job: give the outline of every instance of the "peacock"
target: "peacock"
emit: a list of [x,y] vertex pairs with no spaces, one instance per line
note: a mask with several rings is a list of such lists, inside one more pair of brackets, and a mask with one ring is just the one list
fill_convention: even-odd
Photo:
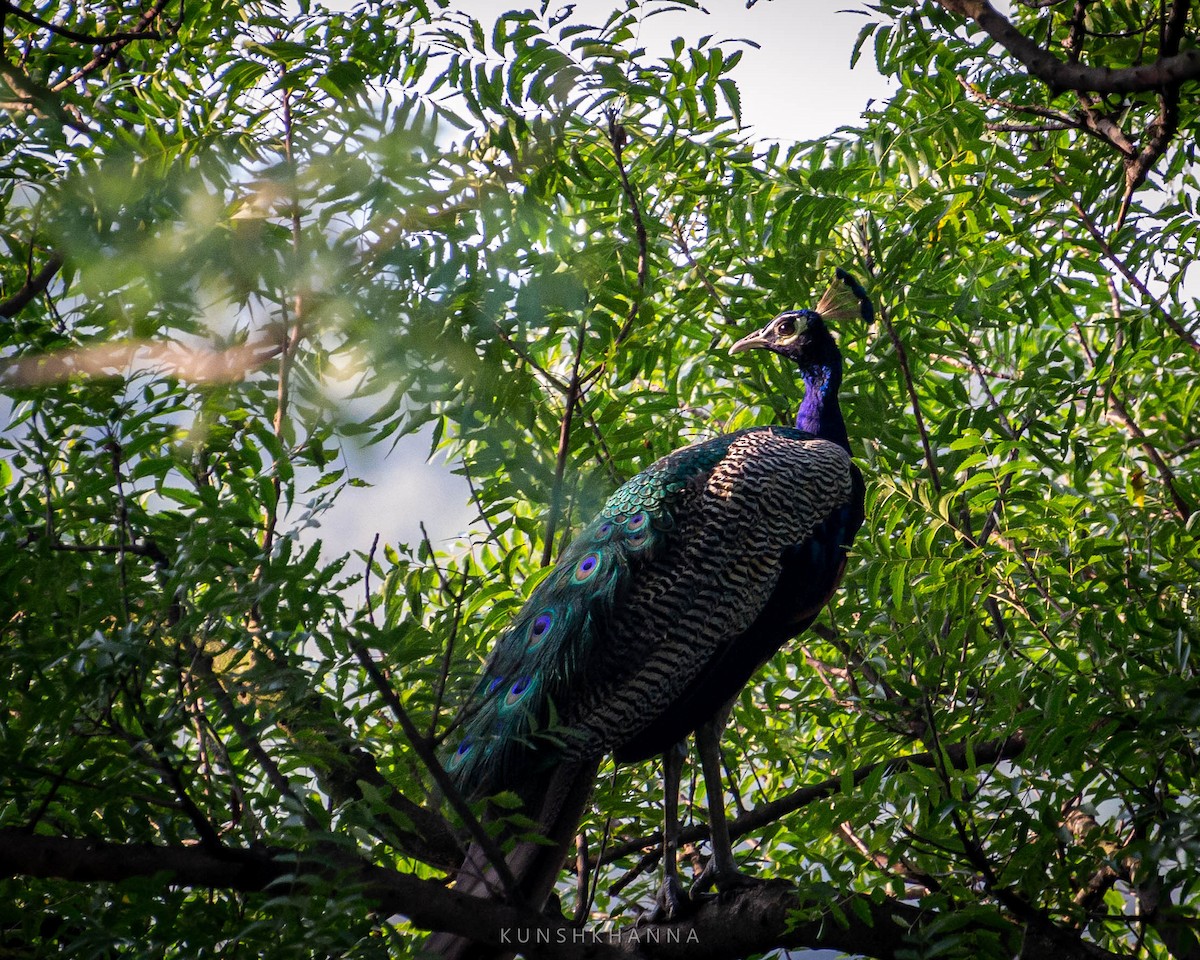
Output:
[[[588,800],[600,760],[610,752],[620,764],[663,756],[665,805],[664,878],[655,910],[671,918],[688,902],[674,869],[681,742],[695,732],[709,799],[713,855],[696,888],[723,890],[746,882],[734,864],[723,806],[719,745],[729,705],[749,679],[780,647],[808,627],[836,590],[846,565],[847,550],[863,520],[864,483],[853,461],[838,398],[843,360],[826,322],[860,316],[870,324],[874,310],[859,282],[841,269],[816,308],[787,311],[733,345],[730,353],[767,349],[795,363],[806,390],[793,427],[765,426],[742,429],[674,451],[622,485],[568,547],[493,648],[445,766],[463,795],[477,798],[512,790],[549,843],[517,843],[507,859],[518,897],[539,908],[547,900]],[[473,847],[457,877],[456,889],[480,896],[499,896],[496,873]],[[463,953],[464,942],[438,935],[429,945],[449,956]]]

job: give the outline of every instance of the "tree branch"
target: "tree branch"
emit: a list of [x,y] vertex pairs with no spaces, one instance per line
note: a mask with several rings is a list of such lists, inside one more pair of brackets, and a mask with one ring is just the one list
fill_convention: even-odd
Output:
[[[555,960],[729,960],[782,947],[828,949],[888,960],[898,957],[918,927],[938,921],[939,914],[908,903],[856,893],[832,906],[779,881],[702,902],[695,913],[680,923],[625,927],[619,931],[577,929],[532,910],[455,892],[438,882],[375,866],[338,850],[323,849],[308,855],[278,848],[242,849],[127,844],[38,835],[14,828],[0,829],[0,876],[58,878],[75,882],[116,882],[157,876],[166,884],[250,893],[261,892],[288,877],[307,876],[326,880],[341,889],[355,884],[382,914],[402,914],[419,928],[450,931],[499,950],[519,947],[525,955]],[[1072,932],[1056,929],[1055,944],[1063,958],[1110,958],[1115,956],[1078,940]],[[1009,936],[1014,952],[1022,931],[1013,925]],[[995,921],[985,927],[995,934]]]
[[588,944],[583,952],[573,943],[569,927],[532,910],[458,893],[437,882],[379,867],[333,849],[323,849],[310,856],[279,848],[245,849],[223,847],[215,851],[199,847],[170,847],[147,844],[124,844],[73,838],[40,836],[16,829],[0,829],[0,875],[57,878],[78,882],[115,882],[158,875],[167,883],[191,887],[259,892],[288,876],[305,875],[326,879],[344,889],[347,883],[360,885],[364,896],[374,901],[382,914],[401,913],[421,928],[451,931],[499,948],[505,946],[504,932],[516,930],[545,931],[545,942],[536,953],[551,960],[584,956],[598,960],[629,955],[606,942]]
[[935,0],[939,5],[950,12],[972,19],[991,37],[1026,67],[1029,74],[1045,83],[1055,92],[1070,90],[1106,94],[1122,94],[1154,91],[1177,85],[1200,77],[1200,50],[1188,50],[1161,57],[1152,63],[1121,68],[1097,67],[1063,61],[1022,33],[987,0]]
[[[615,110],[607,113],[609,139],[613,150],[616,167],[622,191],[630,207],[638,250],[636,296],[632,298],[626,317],[614,340],[613,348],[620,346],[632,332],[648,281],[648,236],[641,210],[641,205],[629,179],[624,162],[624,149],[628,141],[627,131],[619,121]],[[581,379],[583,386],[589,384],[604,371],[607,361],[601,361],[591,368]]]
[[136,29],[132,31],[118,31],[107,34],[87,34],[73,30],[68,27],[45,20],[7,0],[0,0],[0,8],[33,25],[51,32],[75,43],[100,46],[126,41],[149,39],[155,40],[162,39],[162,35],[155,31]]
[[550,507],[541,559],[541,567],[549,566],[553,555],[555,537],[564,499],[563,486],[570,445],[570,439],[575,411],[581,396],[580,368],[586,337],[586,319],[581,317],[577,332],[577,339],[570,376],[564,398],[564,410],[561,418]]
[[46,290],[63,265],[63,257],[55,251],[50,256],[45,265],[35,274],[28,277],[20,289],[0,302],[0,317],[11,318]]
[[[494,869],[506,893],[513,899],[517,899],[518,885],[498,844],[486,831],[440,762],[431,744],[424,738],[368,649],[360,642],[352,641],[350,645],[353,653],[397,720],[414,751],[435,781],[439,789]],[[469,897],[473,901],[479,898]]]
[[[129,44],[136,41],[148,39],[158,40],[165,39],[164,34],[150,28],[163,12],[169,0],[158,0],[142,12],[137,23],[132,30],[84,41],[99,46],[91,60],[52,86],[55,91],[61,91],[101,68],[111,61]],[[183,23],[183,0],[179,0],[180,10],[174,22],[167,21],[170,30],[175,33]],[[62,31],[50,24],[49,29],[61,35]]]
[[0,385],[34,387],[63,382],[74,376],[96,378],[125,375],[132,368],[148,369],[189,382],[203,383],[234,382],[242,379],[278,355],[282,349],[278,340],[268,334],[263,337],[237,346],[220,349],[146,340],[121,340],[88,344],[49,353],[22,357],[0,362]]
[[[847,778],[840,776],[802,787],[777,799],[760,805],[729,823],[730,839],[736,839],[760,829],[812,803],[833,795],[842,790]],[[967,743],[957,743],[943,749],[945,756],[956,769],[963,769],[972,757],[976,765],[984,765],[1018,757],[1024,750],[1028,742],[1023,732],[1019,731],[1008,737],[992,740],[971,748]],[[882,765],[893,773],[910,766],[933,768],[937,761],[933,753],[924,752],[867,764],[856,768],[848,778],[856,787]],[[661,843],[661,834],[656,833],[615,845],[601,858],[605,863],[614,861]],[[702,823],[680,829],[679,844],[701,841],[709,837],[708,827]]]
[[[1067,199],[1098,246],[1103,256],[1156,311],[1170,328],[1193,350],[1200,353],[1200,341],[1173,316],[1126,262],[1120,257],[1108,242],[1094,220],[1078,199],[1069,195]],[[1056,183],[1065,188],[1068,184],[1060,175],[1052,174]]]

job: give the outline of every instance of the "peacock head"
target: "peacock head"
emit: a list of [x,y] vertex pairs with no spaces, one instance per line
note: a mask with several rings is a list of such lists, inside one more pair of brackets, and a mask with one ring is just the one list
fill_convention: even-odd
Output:
[[805,309],[787,311],[776,317],[761,329],[737,341],[729,351],[734,354],[753,349],[767,349],[790,359],[802,367],[808,366],[825,358],[834,343],[821,315],[817,310]]
[[759,330],[737,341],[730,349],[731,354],[753,349],[766,349],[792,360],[802,368],[824,365],[838,357],[836,344],[826,324],[827,320],[842,320],[861,316],[869,325],[873,319],[873,308],[864,291],[854,278],[844,271],[839,269],[835,280],[814,309],[791,310],[780,314]]

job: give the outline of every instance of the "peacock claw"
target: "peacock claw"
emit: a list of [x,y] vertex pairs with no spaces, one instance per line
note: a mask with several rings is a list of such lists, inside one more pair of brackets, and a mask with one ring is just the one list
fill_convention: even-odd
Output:
[[735,868],[717,868],[715,861],[710,859],[700,876],[694,883],[692,889],[692,899],[695,900],[715,887],[716,891],[721,894],[738,889],[745,889],[762,885],[768,882],[767,880],[743,873]]
[[667,876],[656,893],[654,906],[639,917],[635,925],[645,925],[675,921],[683,918],[691,910],[691,900],[676,876]]

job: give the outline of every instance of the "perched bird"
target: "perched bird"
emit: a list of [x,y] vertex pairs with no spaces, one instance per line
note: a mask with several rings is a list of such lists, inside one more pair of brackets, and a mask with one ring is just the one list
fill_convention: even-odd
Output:
[[[732,346],[731,353],[763,348],[795,363],[806,390],[794,427],[768,426],[744,429],[676,450],[624,484],[574,540],[495,645],[479,682],[460,739],[447,757],[447,768],[464,795],[480,797],[511,789],[551,844],[519,843],[507,859],[521,899],[539,906],[548,898],[590,794],[598,764],[607,752],[623,763],[664,754],[667,820],[661,909],[674,916],[685,898],[675,877],[673,840],[681,752],[675,747],[695,730],[708,788],[714,856],[699,886],[725,888],[740,883],[724,822],[718,743],[730,701],[771,655],[810,624],[834,593],[844,570],[848,548],[863,519],[863,480],[853,463],[838,397],[843,361],[826,321],[874,315],[869,299],[855,280],[842,270],[815,309],[788,311]],[[471,849],[456,888],[477,895],[499,895],[495,871],[477,849]],[[453,956],[453,938],[433,938],[432,947]]]

